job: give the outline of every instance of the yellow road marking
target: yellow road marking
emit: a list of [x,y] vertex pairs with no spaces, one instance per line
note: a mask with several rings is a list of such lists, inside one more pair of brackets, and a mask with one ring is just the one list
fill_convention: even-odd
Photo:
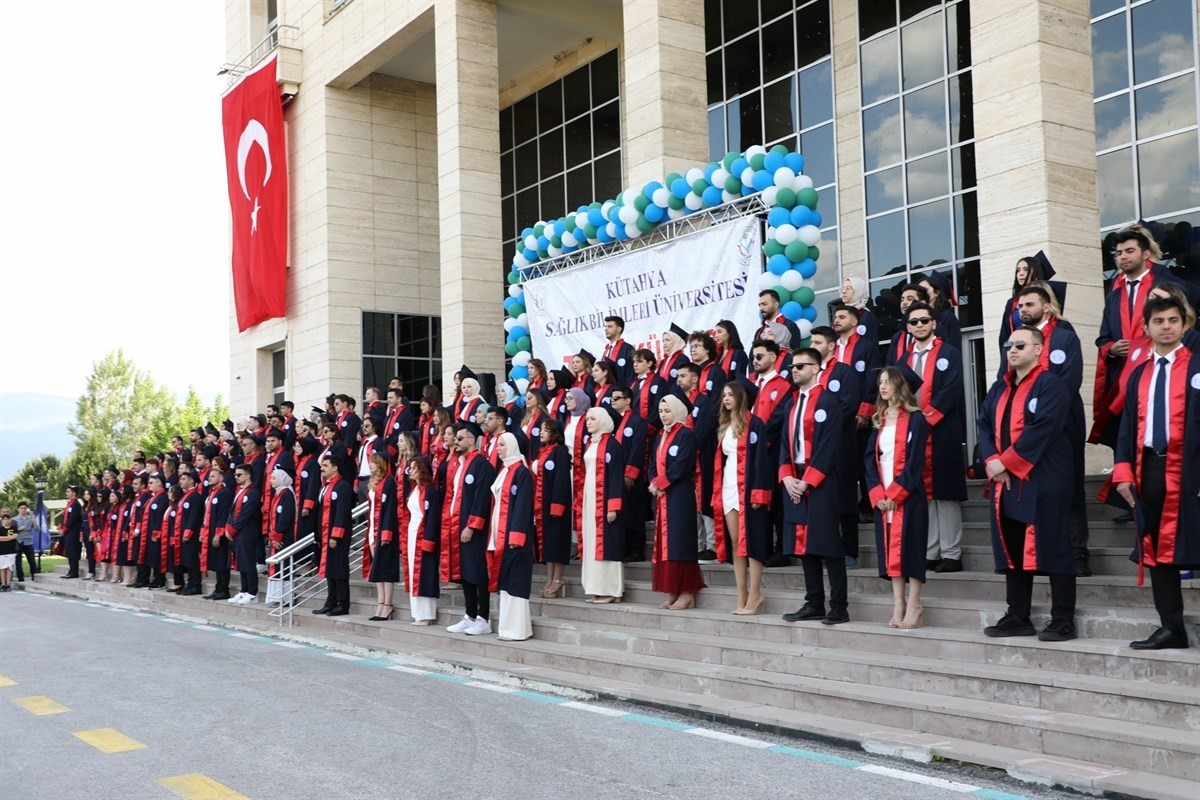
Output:
[[146,748],[144,744],[124,735],[112,728],[102,728],[91,730],[74,732],[73,735],[105,753],[117,753]]
[[12,702],[23,708],[30,713],[36,715],[44,715],[68,712],[70,709],[56,702],[45,696],[29,696],[31,697],[13,698]]
[[157,783],[185,800],[250,800],[247,797],[200,773],[192,773],[159,779]]
[[5,687],[9,686],[16,685],[16,681],[14,681],[0,674],[0,687]]

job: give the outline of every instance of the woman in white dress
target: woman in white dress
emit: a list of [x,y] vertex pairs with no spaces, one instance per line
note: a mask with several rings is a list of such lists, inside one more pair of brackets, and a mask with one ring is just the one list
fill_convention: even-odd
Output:
[[410,487],[405,503],[404,557],[403,561],[405,585],[410,596],[410,610],[413,626],[429,626],[435,621],[437,614],[437,600],[440,594],[438,545],[440,541],[440,518],[434,503],[436,492],[433,486],[432,473],[425,459],[417,458],[408,463],[407,471]]
[[587,412],[586,419],[590,440],[583,456],[582,493],[575,496],[580,499],[580,556],[582,563],[581,576],[584,593],[596,596],[587,602],[602,604],[618,602],[623,594],[624,523],[619,519],[625,494],[623,448],[613,436],[616,412],[606,408],[592,408]]
[[489,553],[490,590],[500,592],[500,604],[497,634],[500,641],[522,641],[533,636],[529,599],[531,590],[535,540],[533,515],[534,487],[533,477],[521,454],[516,436],[506,431],[498,438],[497,453],[502,465],[491,487],[493,497],[489,528],[490,532],[487,548]]
[[576,501],[573,516],[573,530],[578,537],[581,526],[580,507],[577,500],[582,496],[584,472],[583,458],[589,439],[585,417],[591,406],[591,399],[583,389],[572,387],[565,392],[565,406],[567,413],[563,426],[564,441],[571,459],[573,495]]

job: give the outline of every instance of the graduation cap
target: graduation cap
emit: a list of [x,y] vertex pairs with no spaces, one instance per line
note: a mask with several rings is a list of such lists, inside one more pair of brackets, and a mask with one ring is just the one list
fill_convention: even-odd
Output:
[[335,394],[332,393],[327,396],[325,400],[327,405],[333,405],[336,398]]
[[677,324],[677,323],[672,322],[668,330],[683,340],[686,341],[689,335],[687,331]]
[[203,439],[205,435],[205,429],[202,427],[198,427],[191,432],[197,434],[199,438]]
[[72,484],[68,484],[65,488],[73,492],[78,492],[78,488],[76,485]]
[[930,270],[926,275],[925,278],[931,285],[935,287],[951,306],[957,306],[958,302],[957,298],[954,294],[950,279],[943,273]]
[[564,390],[569,388],[574,384],[575,378],[573,374],[566,367],[561,367],[552,371],[555,377],[556,385],[559,390]]
[[231,420],[227,419],[223,421],[222,426],[224,429],[232,433],[234,429],[234,424]]
[[310,455],[317,451],[318,444],[317,439],[311,435],[307,435],[297,440],[297,444],[301,445],[301,455]]
[[209,459],[215,458],[219,453],[219,447],[215,445],[205,445],[200,451],[202,455]]
[[268,438],[274,438],[281,441],[284,439],[283,432],[273,427],[267,431],[265,435],[264,440]]
[[205,424],[203,431],[207,434],[210,434],[214,436],[220,435],[218,430],[210,421]]
[[277,464],[273,469],[272,472],[281,472],[285,474],[290,478],[294,479],[295,475],[293,468],[289,468],[285,465],[282,466]]
[[479,377],[464,363],[458,371],[461,380],[469,378],[476,379]]
[[1055,281],[1050,279],[1057,273],[1043,250],[1039,250],[1031,259],[1037,264],[1043,280],[1049,285],[1053,293],[1054,297],[1058,302],[1060,309],[1065,307],[1065,297],[1067,289],[1067,283],[1064,281]]
[[250,415],[250,418],[255,420],[259,425],[261,427],[266,427],[266,417],[262,413],[258,414]]
[[594,365],[596,361],[595,356],[593,355],[585,349],[581,349],[576,355],[585,361],[590,365]]
[[466,421],[468,422],[462,423],[464,428],[476,439],[480,438],[483,434],[483,430],[480,425],[473,421]]
[[111,473],[115,476],[118,476],[122,473],[118,469],[115,464],[110,464],[104,469]]
[[326,413],[324,408],[320,407],[314,405],[310,407],[310,412],[319,415],[317,416],[323,415]]

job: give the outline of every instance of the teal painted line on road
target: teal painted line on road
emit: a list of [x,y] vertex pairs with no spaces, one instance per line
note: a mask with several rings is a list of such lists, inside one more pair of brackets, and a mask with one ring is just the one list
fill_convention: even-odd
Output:
[[785,755],[844,767],[855,768],[862,766],[862,762],[846,759],[836,756],[792,747],[784,745],[776,745],[765,749],[769,751]]
[[394,662],[383,658],[376,658],[366,657],[368,658],[363,658],[357,663],[362,666],[381,669],[390,667],[394,665]]
[[427,677],[437,680],[460,684],[469,682],[469,679],[460,676],[452,675],[436,672],[426,672]]
[[1020,795],[1016,795],[1001,791],[989,789],[981,788],[968,793],[975,796],[985,798],[989,800],[1030,800],[1030,798]]
[[510,694],[513,696],[548,704],[559,704],[568,702],[567,698],[561,697],[523,690],[519,690]]
[[660,718],[638,714],[631,713],[619,718],[626,720],[661,728],[679,731],[685,731],[697,726],[691,726]]

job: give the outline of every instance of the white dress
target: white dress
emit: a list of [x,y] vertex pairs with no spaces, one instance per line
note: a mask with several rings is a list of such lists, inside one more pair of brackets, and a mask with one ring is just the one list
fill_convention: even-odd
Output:
[[584,456],[585,473],[581,513],[582,519],[581,577],[584,593],[604,597],[621,597],[623,593],[623,562],[599,560],[595,558],[596,533],[596,512],[598,500],[596,495],[597,445],[594,441],[586,450]]
[[725,460],[722,476],[722,500],[724,512],[740,511],[740,493],[738,487],[738,440],[733,431],[733,426],[729,425],[722,439],[721,445]]
[[[499,619],[496,632],[498,637],[502,639],[522,641],[531,638],[533,633],[529,598],[512,597],[507,591],[500,590]],[[496,548],[496,539],[498,534],[500,507],[499,493],[503,488],[503,477],[504,473],[502,469],[492,487],[493,500],[489,528],[489,538],[486,550],[494,552]],[[499,570],[499,561],[495,566]]]
[[574,416],[568,416],[564,430],[564,435],[565,445],[573,458],[575,457],[574,449],[576,438],[576,430],[584,418],[584,415]]
[[[885,415],[883,426],[878,436],[880,471],[880,477],[882,486],[885,490],[889,488],[893,482],[896,418]],[[886,521],[891,522],[893,512],[888,511]]]
[[409,512],[409,522],[407,532],[407,580],[410,597],[410,609],[413,620],[435,620],[437,613],[437,598],[418,596],[418,581],[414,580],[416,559],[420,557],[419,544],[424,521],[424,511],[420,491],[415,490],[410,493],[406,506]]

